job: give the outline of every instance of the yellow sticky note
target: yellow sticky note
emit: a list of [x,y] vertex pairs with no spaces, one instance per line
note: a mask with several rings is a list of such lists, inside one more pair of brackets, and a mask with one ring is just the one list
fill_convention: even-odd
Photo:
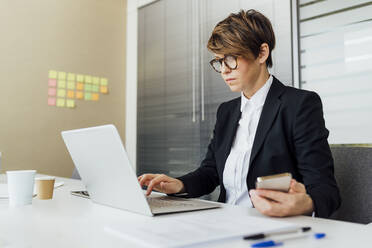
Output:
[[83,99],[84,97],[84,93],[80,91],[76,91],[76,99]]
[[66,104],[68,108],[74,108],[75,106],[75,100],[67,99]]
[[78,82],[76,86],[76,89],[79,90],[83,90],[84,88],[84,84],[79,82]]
[[62,80],[59,80],[58,83],[58,88],[66,88],[66,81]]
[[95,85],[99,85],[99,78],[97,77],[93,77],[92,80],[93,84]]
[[66,78],[66,72],[59,72],[58,75],[58,79],[63,80],[67,79]]
[[100,88],[100,92],[104,94],[107,94],[108,93],[108,89],[107,86],[101,86]]
[[57,107],[64,107],[65,105],[65,99],[61,98],[58,98],[56,103]]
[[75,74],[73,73],[68,73],[67,80],[70,81],[75,81]]
[[85,98],[83,99],[87,100],[91,100],[92,98],[92,94],[88,92],[85,93]]
[[57,71],[53,70],[49,70],[49,78],[53,79],[57,79]]
[[88,75],[86,75],[85,78],[85,83],[92,83],[92,77]]
[[70,98],[74,98],[75,93],[74,92],[73,90],[68,90],[67,93],[67,97]]
[[108,81],[107,78],[101,78],[101,86],[107,86],[108,85]]
[[58,97],[65,97],[66,93],[66,90],[62,89],[58,89],[57,94]]
[[85,84],[85,91],[92,91],[92,85],[90,84]]
[[84,75],[78,74],[77,77],[77,82],[84,82]]
[[75,89],[75,82],[73,81],[68,81],[67,84],[67,89],[71,89],[71,90]]
[[92,100],[94,101],[98,101],[99,99],[99,94],[97,93],[93,93],[92,96]]

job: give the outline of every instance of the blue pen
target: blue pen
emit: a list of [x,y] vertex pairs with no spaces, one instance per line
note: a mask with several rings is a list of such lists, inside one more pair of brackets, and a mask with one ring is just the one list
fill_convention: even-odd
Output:
[[[279,246],[283,245],[283,241],[294,239],[302,238],[305,237],[309,237],[310,235],[311,234],[298,234],[300,235],[295,235],[288,237],[283,238],[279,238],[275,240],[271,240],[260,242],[255,243],[250,246],[253,248],[268,247]],[[311,235],[316,239],[320,239],[325,237],[325,233],[316,233]]]

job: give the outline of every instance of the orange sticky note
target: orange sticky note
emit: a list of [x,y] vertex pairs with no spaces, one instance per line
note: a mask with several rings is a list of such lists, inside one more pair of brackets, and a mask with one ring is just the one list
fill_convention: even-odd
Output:
[[94,101],[98,101],[99,99],[99,94],[97,93],[92,93],[92,100]]
[[64,107],[65,105],[65,99],[61,98],[58,98],[56,103],[57,107]]
[[108,93],[108,89],[107,86],[101,86],[100,88],[100,92],[104,94],[107,94]]
[[74,108],[75,106],[75,100],[68,99],[66,102],[66,106],[69,108]]
[[75,95],[73,90],[68,90],[67,93],[67,97],[70,98],[74,98],[74,94]]
[[84,95],[84,93],[80,91],[76,91],[76,99],[83,99]]
[[78,82],[76,86],[76,89],[79,90],[84,90],[84,84],[80,82]]

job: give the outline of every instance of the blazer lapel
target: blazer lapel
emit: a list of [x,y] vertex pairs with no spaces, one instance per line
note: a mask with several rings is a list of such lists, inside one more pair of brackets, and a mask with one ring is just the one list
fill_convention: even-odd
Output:
[[224,149],[224,154],[222,166],[222,172],[224,169],[224,167],[232,146],[232,143],[236,134],[237,129],[238,125],[241,115],[240,107],[241,103],[240,97],[238,101],[237,99],[237,103],[230,111],[232,112],[228,121],[228,124],[226,130],[226,141]]
[[252,163],[259,151],[272,124],[275,119],[281,104],[279,97],[285,89],[283,84],[281,83],[274,77],[273,82],[269,91],[263,107],[259,122],[257,128],[253,145],[250,158],[249,167],[251,170]]

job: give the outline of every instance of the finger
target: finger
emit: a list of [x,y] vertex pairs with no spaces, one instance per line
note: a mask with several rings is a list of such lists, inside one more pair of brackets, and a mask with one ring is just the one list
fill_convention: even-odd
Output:
[[251,197],[252,202],[255,208],[260,212],[265,215],[272,216],[282,216],[281,212],[282,212],[279,204],[275,202],[269,200],[262,197],[257,194],[253,194]]
[[143,185],[147,185],[149,181],[150,181],[157,175],[155,174],[144,174],[139,182],[141,187],[143,187]]
[[164,175],[159,175],[157,176],[151,180],[149,184],[148,185],[146,193],[146,195],[150,195],[151,191],[153,190],[154,186],[156,186],[162,182],[162,181],[166,181],[166,176]]
[[277,202],[286,202],[284,201],[288,200],[288,193],[281,192],[279,191],[269,190],[257,189],[256,191],[259,196],[267,198],[273,200]]
[[289,192],[290,193],[306,193],[306,189],[304,185],[305,184],[300,183],[295,180],[292,183],[291,181],[291,186]]

